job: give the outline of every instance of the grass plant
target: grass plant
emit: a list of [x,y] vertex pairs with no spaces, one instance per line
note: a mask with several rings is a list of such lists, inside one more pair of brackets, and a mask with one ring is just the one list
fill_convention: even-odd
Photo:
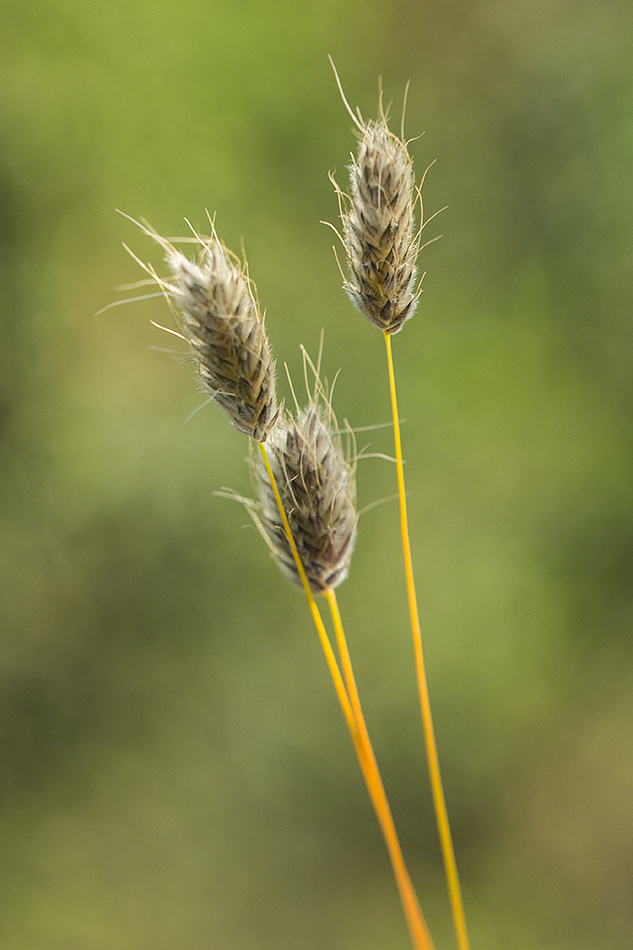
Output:
[[[380,100],[378,120],[366,122],[350,108],[334,65],[330,60],[343,101],[360,137],[358,153],[350,165],[350,195],[344,194],[333,179],[339,201],[342,229],[341,239],[347,255],[348,276],[344,278],[344,288],[356,308],[382,331],[385,343],[393,423],[403,556],[418,689],[432,794],[459,950],[470,950],[462,897],[440,771],[426,674],[409,536],[402,448],[391,337],[400,331],[415,311],[421,290],[421,281],[417,281],[417,261],[422,231],[425,226],[420,184],[416,189],[412,163],[402,129],[400,138],[390,130]],[[415,208],[420,205],[420,226],[415,231]]]
[[[274,359],[249,271],[220,241],[212,221],[210,237],[193,232],[186,240],[197,245],[198,257],[193,261],[145,223],[134,222],[162,248],[170,276],[161,278],[153,267],[132,254],[147,274],[147,283],[167,299],[179,328],[168,330],[187,343],[205,394],[227,414],[234,427],[251,438],[251,457],[256,498],[237,497],[244,502],[282,572],[304,590],[333,684],[386,846],[415,950],[432,950],[433,944],[409,874],[365,721],[335,590],[347,575],[357,529],[355,474],[356,457],[351,430],[347,451],[319,370],[304,353],[305,364],[315,376],[306,407],[289,411],[277,402]],[[345,194],[335,182],[341,216],[340,238],[348,261],[343,287],[355,307],[384,333],[393,418],[402,546],[418,688],[431,786],[459,950],[469,950],[465,917],[440,773],[428,691],[408,529],[402,450],[391,339],[414,314],[421,290],[417,267],[423,222],[421,183],[417,187],[406,140],[391,131],[380,101],[378,120],[366,122],[350,108],[334,69],[341,96],[359,134],[359,149],[350,166],[350,195]],[[334,633],[333,643],[320,613],[317,597],[326,600]],[[415,228],[418,205],[421,221]]]

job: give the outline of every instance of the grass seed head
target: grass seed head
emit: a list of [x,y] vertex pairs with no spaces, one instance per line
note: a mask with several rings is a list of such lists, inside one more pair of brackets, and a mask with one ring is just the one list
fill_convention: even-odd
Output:
[[[268,439],[267,452],[296,546],[313,594],[318,594],[339,585],[348,573],[356,531],[357,519],[354,465],[346,459],[339,434],[330,411],[319,404],[311,402],[294,418],[286,414],[279,418]],[[258,521],[275,559],[283,572],[297,584],[301,582],[279,512],[273,490],[262,462],[259,458],[254,465],[259,498]]]
[[375,325],[389,334],[398,332],[415,310],[420,290],[416,282],[420,232],[415,230],[415,206],[420,196],[415,184],[412,161],[405,141],[390,130],[383,108],[381,92],[378,120],[366,122],[352,110],[346,98],[336,68],[329,57],[343,102],[360,135],[360,143],[357,155],[349,166],[351,195],[344,194],[330,175],[338,195],[342,226],[342,240],[347,253],[348,277],[344,279],[344,288],[354,305]]
[[415,310],[418,297],[416,286],[418,242],[414,230],[414,211],[416,195],[412,163],[405,143],[389,130],[386,120],[382,118],[366,125],[357,155],[350,167],[351,198],[342,212],[343,236],[349,264],[349,276],[345,283],[345,289],[353,303],[373,324],[390,333],[398,332]]
[[143,263],[131,250],[127,249],[166,297],[180,324],[182,333],[170,332],[188,341],[205,392],[227,413],[234,427],[260,443],[264,442],[278,415],[275,382],[275,367],[255,292],[244,265],[219,241],[212,222],[212,236],[208,238],[198,237],[177,240],[197,242],[201,248],[197,263],[191,260],[147,224],[124,215],[161,246],[172,275],[170,279],[161,279],[150,264]]
[[274,366],[262,316],[250,284],[243,270],[231,261],[225,248],[215,238],[203,247],[200,263],[194,263],[169,244],[165,257],[175,279],[168,288],[180,315],[184,334],[189,342],[204,389],[227,414],[235,428],[261,443],[265,440],[276,418],[278,411],[275,391]]

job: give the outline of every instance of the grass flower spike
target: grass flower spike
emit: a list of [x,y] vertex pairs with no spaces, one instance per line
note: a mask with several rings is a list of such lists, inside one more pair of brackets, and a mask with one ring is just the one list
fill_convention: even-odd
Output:
[[365,123],[354,114],[343,96],[345,104],[361,135],[361,140],[357,155],[350,166],[350,196],[344,195],[332,178],[340,203],[343,243],[346,249],[349,271],[344,287],[353,304],[376,326],[389,334],[397,333],[416,308],[419,293],[416,263],[419,247],[419,233],[415,232],[414,210],[418,199],[411,158],[405,142],[390,130],[381,106],[379,119]]
[[273,426],[277,413],[274,378],[274,369],[263,321],[250,284],[240,268],[230,263],[226,249],[216,240],[205,246],[200,265],[193,263],[175,249],[168,250],[167,261],[177,280],[171,292],[182,316],[183,329],[192,349],[204,388],[229,416],[234,427],[262,443]]
[[203,389],[228,415],[234,427],[260,443],[264,442],[278,415],[275,387],[274,366],[263,320],[251,281],[238,260],[219,240],[214,230],[210,240],[197,238],[202,247],[198,262],[191,261],[167,240],[141,223],[141,228],[165,250],[165,259],[173,275],[173,280],[165,280],[157,276],[152,267],[139,262],[175,306],[184,337],[190,345]]
[[[322,406],[312,402],[294,418],[282,416],[270,434],[267,445],[269,459],[297,549],[313,594],[319,594],[338,585],[347,577],[357,526],[355,479],[354,468],[345,458],[339,434]],[[264,535],[278,564],[284,573],[299,585],[301,581],[267,473],[259,459],[255,471],[260,500],[259,521]]]

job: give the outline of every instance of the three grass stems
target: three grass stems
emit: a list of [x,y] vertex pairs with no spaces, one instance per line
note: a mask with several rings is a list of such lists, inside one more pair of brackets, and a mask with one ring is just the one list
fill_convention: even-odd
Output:
[[[254,467],[260,501],[242,498],[282,571],[304,590],[334,686],[388,852],[415,950],[433,950],[433,944],[408,872],[362,710],[335,591],[347,574],[356,532],[355,459],[344,452],[331,405],[314,366],[315,386],[307,408],[292,415],[281,408],[275,393],[275,366],[254,286],[246,268],[221,242],[211,221],[211,238],[192,237],[201,249],[198,263],[190,260],[145,223],[140,228],[162,247],[172,277],[164,279],[132,254],[163,295],[178,319],[182,332],[168,331],[187,341],[204,391],[227,415],[235,428],[249,436],[261,453],[261,464]],[[423,653],[410,546],[402,450],[391,339],[413,315],[420,293],[416,266],[424,220],[415,228],[415,208],[419,200],[422,220],[421,186],[416,186],[406,142],[390,131],[381,101],[378,120],[366,123],[348,104],[337,75],[338,88],[360,136],[359,153],[350,166],[350,195],[345,195],[335,183],[343,232],[336,231],[347,253],[348,273],[343,287],[358,310],[384,333],[393,421],[403,555],[419,697],[431,787],[458,949],[470,950],[464,911],[438,760]],[[338,659],[314,596],[323,594],[331,614]]]

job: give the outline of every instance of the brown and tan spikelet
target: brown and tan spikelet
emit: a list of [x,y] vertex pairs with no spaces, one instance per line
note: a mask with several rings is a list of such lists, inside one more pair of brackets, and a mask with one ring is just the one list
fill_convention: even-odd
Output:
[[335,71],[343,100],[359,131],[361,139],[357,155],[350,166],[350,196],[343,194],[332,177],[339,199],[343,241],[347,254],[349,273],[343,287],[354,304],[374,325],[391,334],[398,332],[415,309],[419,295],[416,264],[419,248],[419,234],[415,229],[415,208],[418,198],[411,159],[405,142],[390,130],[381,106],[379,119],[366,123],[351,111]]
[[[267,452],[296,546],[313,594],[318,594],[339,585],[348,574],[357,525],[355,474],[354,466],[346,458],[335,422],[328,409],[312,401],[294,418],[287,413],[279,418],[268,439]],[[254,462],[259,501],[255,518],[281,570],[297,585],[301,583],[271,485],[261,459]]]
[[184,336],[190,345],[203,389],[228,415],[234,427],[260,443],[264,442],[277,417],[278,409],[276,397],[274,364],[263,320],[253,288],[244,268],[219,240],[214,231],[210,239],[199,239],[202,247],[198,262],[192,261],[149,227],[139,224],[141,228],[162,246],[165,252],[165,259],[174,278],[170,280],[159,278],[150,266],[141,264],[174,304]]

